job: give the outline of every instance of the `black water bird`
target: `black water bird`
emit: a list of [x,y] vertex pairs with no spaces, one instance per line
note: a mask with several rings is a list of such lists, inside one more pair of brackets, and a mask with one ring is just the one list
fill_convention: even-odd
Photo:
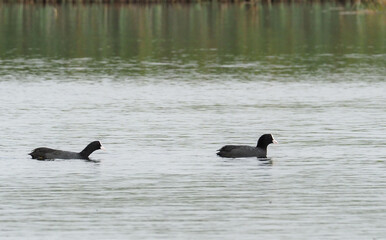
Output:
[[32,159],[44,160],[49,159],[82,159],[89,160],[89,155],[95,151],[101,149],[101,150],[105,150],[100,141],[94,141],[89,144],[80,152],[79,153],[75,152],[58,150],[44,147],[37,148],[32,151],[32,152],[28,154],[31,155]]
[[267,146],[272,143],[277,144],[278,142],[273,138],[272,134],[263,134],[259,139],[256,147],[243,145],[227,145],[218,150],[217,155],[222,157],[231,158],[240,158],[249,157],[266,158],[267,156]]

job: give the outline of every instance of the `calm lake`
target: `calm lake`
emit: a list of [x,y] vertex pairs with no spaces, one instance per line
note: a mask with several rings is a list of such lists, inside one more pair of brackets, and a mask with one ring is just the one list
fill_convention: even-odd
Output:
[[[354,6],[331,3],[253,4],[202,3],[198,4],[100,4],[80,5],[0,4],[0,239],[6,239],[264,239],[386,239],[386,13],[373,11],[355,12]],[[271,132],[280,144],[268,146],[268,159],[224,159],[216,156],[216,150],[227,144],[255,145],[258,137]],[[36,161],[27,155],[32,149],[43,146],[80,152],[90,141],[100,140],[107,150],[94,152],[91,157],[94,161],[72,160]]]

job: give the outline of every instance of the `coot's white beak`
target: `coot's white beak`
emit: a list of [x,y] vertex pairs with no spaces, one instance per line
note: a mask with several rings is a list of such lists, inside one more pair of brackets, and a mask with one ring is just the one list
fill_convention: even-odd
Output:
[[104,146],[102,144],[100,148],[100,149],[104,151],[106,150]]
[[273,144],[278,144],[278,142],[274,139],[272,140]]

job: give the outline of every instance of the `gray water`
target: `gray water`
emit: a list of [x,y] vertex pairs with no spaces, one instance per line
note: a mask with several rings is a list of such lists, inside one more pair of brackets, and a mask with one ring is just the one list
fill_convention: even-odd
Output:
[[[1,156],[0,193],[1,204],[0,213],[1,236],[11,239],[37,239],[68,238],[81,239],[196,238],[200,237],[228,239],[243,238],[304,239],[308,238],[385,239],[386,204],[385,149],[385,82],[381,72],[327,73],[320,75],[300,74],[296,77],[261,75],[252,74],[245,77],[227,74],[208,75],[183,71],[143,77],[115,77],[97,74],[78,75],[75,68],[70,70],[74,75],[61,74],[59,69],[47,74],[35,73],[13,76],[5,74],[0,83]],[[260,135],[268,132],[273,134],[280,144],[268,147],[269,160],[247,159],[223,159],[215,156],[215,150],[225,144],[254,144]],[[101,140],[107,150],[94,152],[91,156],[95,162],[75,160],[40,161],[31,160],[26,154],[35,147],[46,146],[68,150],[80,151],[87,143],[94,140]],[[237,70],[257,67],[260,63],[252,63],[248,65],[218,66]],[[35,62],[34,69],[46,66],[48,62]],[[108,68],[119,68],[123,63],[118,61]],[[23,68],[32,63],[17,63]],[[147,63],[150,67],[158,63]]]
[[[221,45],[194,44],[169,47],[164,56],[158,56],[152,48],[132,56],[94,56],[86,51],[70,57],[61,55],[65,48],[45,51],[46,43],[37,47],[40,31],[34,41],[26,44],[22,50],[10,40],[8,50],[0,55],[0,239],[307,239],[386,239],[386,132],[385,55],[382,31],[373,31],[371,41],[364,45],[355,38],[347,44],[337,46],[335,41],[323,42],[304,52],[304,48],[284,49],[277,52],[233,52]],[[216,156],[216,150],[226,144],[255,145],[259,135],[271,132],[280,144],[268,146],[268,159],[224,159]],[[43,146],[65,150],[80,151],[93,140],[100,140],[108,151],[95,151],[91,156],[93,161],[73,160],[35,161],[27,155],[32,149]],[[382,25],[378,15],[350,16],[339,18],[349,22],[354,18],[360,23]],[[2,22],[0,31],[10,28],[11,22]],[[232,46],[238,46],[238,41],[250,45],[239,38]],[[296,7],[287,6],[288,11],[296,11]],[[320,13],[318,4],[312,12]],[[359,29],[354,25],[351,34]],[[326,36],[337,36],[327,31]],[[41,8],[50,14],[50,8]]]

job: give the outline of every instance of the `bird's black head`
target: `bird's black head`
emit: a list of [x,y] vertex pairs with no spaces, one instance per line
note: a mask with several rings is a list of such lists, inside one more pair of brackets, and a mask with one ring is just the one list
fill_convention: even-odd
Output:
[[278,142],[273,138],[272,134],[265,134],[261,136],[258,141],[257,146],[257,147],[265,149],[268,145],[272,143],[277,144]]
[[90,143],[89,143],[84,150],[80,153],[83,157],[88,158],[89,155],[96,150],[103,149],[101,150],[105,150],[105,149],[102,145],[100,141],[94,141]]
[[104,150],[104,148],[100,141],[95,141],[91,142],[88,146],[90,146],[94,149],[96,150],[100,149]]

